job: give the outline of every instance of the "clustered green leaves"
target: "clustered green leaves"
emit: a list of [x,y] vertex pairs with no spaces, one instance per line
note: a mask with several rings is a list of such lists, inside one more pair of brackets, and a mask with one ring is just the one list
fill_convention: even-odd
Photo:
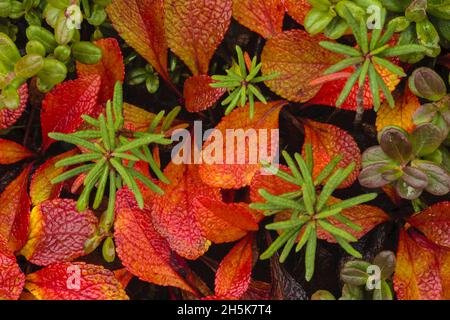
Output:
[[[373,30],[370,37],[367,28],[366,21],[360,18],[356,18],[345,5],[342,9],[342,13],[350,27],[356,40],[358,47],[354,47],[334,42],[324,41],[320,43],[321,46],[331,51],[348,56],[349,57],[337,63],[326,70],[324,74],[328,75],[336,73],[351,66],[355,67],[355,70],[348,79],[335,105],[339,107],[345,102],[355,84],[361,89],[368,79],[373,99],[375,111],[380,107],[380,88],[391,107],[395,107],[395,102],[389,89],[376,67],[380,66],[401,77],[406,76],[402,68],[391,62],[388,58],[394,57],[411,53],[424,52],[425,48],[419,45],[414,44],[390,46],[389,43],[396,29],[396,23],[391,21],[383,34],[382,28]],[[383,8],[381,26],[384,26],[386,12]]]
[[132,69],[129,73],[127,83],[130,85],[139,85],[144,84],[148,92],[152,94],[156,93],[158,91],[160,84],[158,75],[150,64],[144,66],[146,67],[141,67]]
[[[392,278],[396,265],[396,261],[395,254],[390,251],[381,251],[374,259],[371,263],[367,261],[359,260],[351,260],[346,263],[341,270],[340,277],[344,284],[342,290],[342,295],[338,300],[393,300]],[[310,298],[313,300],[335,300],[336,298],[329,292],[325,290],[319,290]]]
[[416,127],[411,134],[399,127],[393,126],[384,128],[379,137],[380,145],[370,148],[363,153],[363,169],[359,177],[361,185],[371,188],[377,188],[390,184],[394,186],[399,196],[405,199],[412,200],[418,199],[424,190],[434,195],[441,196],[450,193],[450,158],[447,146],[450,129],[450,100],[445,83],[436,72],[428,68],[417,68],[409,79],[409,86],[412,92],[418,96],[433,102],[425,104],[418,108],[413,117]]
[[[75,60],[85,64],[95,64],[102,58],[102,50],[90,41],[81,41],[81,35],[80,30],[83,19],[96,28],[91,38],[98,39],[102,37],[100,26],[104,24],[107,16],[105,9],[111,0],[80,0],[50,0],[46,1],[34,0],[15,1],[11,0],[0,0],[0,88],[1,92],[0,101],[0,109],[4,107],[15,110],[19,105],[19,95],[17,91],[19,87],[32,77],[36,77],[37,88],[42,92],[48,92],[56,85],[65,80],[68,72],[74,69]],[[25,18],[29,26],[26,30],[26,34],[28,41],[25,48],[25,55],[22,56],[13,41],[16,36],[17,29],[11,21]],[[54,30],[51,31],[43,26],[44,22]]]
[[225,113],[225,115],[230,114],[237,106],[244,107],[248,101],[250,109],[250,118],[254,117],[255,98],[265,104],[268,102],[258,88],[257,84],[266,81],[275,79],[279,74],[273,74],[265,76],[258,76],[259,73],[262,67],[262,63],[257,64],[257,57],[255,56],[252,60],[250,66],[247,67],[242,49],[238,46],[236,46],[238,61],[233,61],[232,67],[226,71],[227,75],[215,75],[211,78],[217,82],[211,83],[211,87],[216,88],[226,88],[229,93],[228,97],[222,101],[222,106],[227,106]]
[[[283,156],[292,174],[279,170],[272,171],[278,177],[299,187],[299,191],[292,192],[280,195],[273,195],[263,189],[259,190],[261,196],[266,199],[266,203],[251,203],[251,208],[264,211],[265,215],[268,216],[287,211],[292,215],[289,220],[268,224],[265,229],[282,231],[281,235],[277,238],[261,256],[261,259],[267,259],[273,256],[277,250],[284,246],[279,262],[284,262],[296,244],[295,252],[299,252],[306,245],[305,261],[306,269],[305,278],[309,281],[313,277],[317,242],[317,231],[319,227],[333,236],[341,247],[352,256],[360,258],[361,254],[352,247],[350,243],[358,240],[352,234],[335,226],[329,219],[334,218],[355,231],[360,231],[361,227],[355,224],[342,214],[343,210],[375,199],[377,195],[375,193],[358,196],[338,203],[330,204],[330,196],[353,171],[355,167],[354,162],[345,168],[336,168],[343,157],[336,157],[326,166],[315,180],[312,175],[313,169],[312,145],[307,145],[305,159],[299,154],[295,154],[294,160],[287,152],[283,152]],[[316,191],[325,180],[326,182],[320,192]],[[273,170],[269,166],[267,170]]]
[[[160,169],[151,151],[151,146],[156,144],[163,145],[171,144],[171,140],[165,138],[164,131],[168,130],[180,109],[176,108],[164,118],[164,110],[155,117],[146,133],[128,131],[124,128],[122,88],[120,83],[116,83],[113,101],[109,101],[106,106],[106,117],[103,113],[97,119],[84,115],[83,119],[94,129],[79,131],[72,134],[52,133],[48,134],[51,138],[73,144],[85,150],[83,154],[64,159],[56,163],[56,167],[78,166],[52,180],[52,183],[59,183],[84,173],[85,177],[83,183],[84,187],[77,203],[77,210],[82,211],[88,208],[93,190],[97,188],[92,206],[93,209],[98,209],[102,203],[107,188],[109,184],[109,195],[108,206],[100,224],[100,237],[109,231],[114,220],[114,214],[116,191],[124,186],[128,187],[133,193],[139,207],[144,208],[144,200],[137,181],[141,182],[153,191],[159,194],[164,192],[152,180],[134,168],[135,162],[142,161],[148,163],[154,174],[163,182],[168,184],[170,182]],[[161,133],[154,133],[159,126],[161,126]]]

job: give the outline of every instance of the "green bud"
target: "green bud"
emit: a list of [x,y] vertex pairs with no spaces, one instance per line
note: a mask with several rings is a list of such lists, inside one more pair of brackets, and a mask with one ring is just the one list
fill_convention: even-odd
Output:
[[11,71],[13,70],[15,64],[21,57],[20,53],[18,49],[14,43],[6,34],[2,33],[0,33],[0,60],[3,64],[5,68]]
[[427,10],[427,0],[414,0],[408,7],[405,12],[405,15],[408,20],[412,22],[419,22],[425,20],[427,17],[426,8]]
[[27,79],[16,76],[15,78],[11,80],[8,86],[13,88],[17,90],[27,81]]
[[369,276],[367,272],[368,269],[371,264],[365,261],[353,260],[355,261],[350,261],[345,264],[341,271],[341,278],[343,282],[350,285],[357,286],[361,286],[366,285]]
[[18,19],[22,17],[24,13],[23,6],[22,8],[22,3],[18,1],[11,1],[11,8],[9,16],[9,18],[14,19]]
[[43,46],[41,42],[34,40],[30,41],[26,44],[26,50],[27,54],[37,54],[43,57],[45,57],[46,53],[45,47]]
[[33,8],[34,0],[23,0],[22,3],[23,9],[26,11],[28,11],[32,9]]
[[86,241],[84,245],[84,250],[86,254],[89,254],[96,250],[99,246],[103,240],[105,238],[102,236],[96,235]]
[[41,18],[39,14],[34,10],[29,10],[25,15],[25,20],[29,23],[27,24],[32,25],[41,26]]
[[426,51],[427,55],[431,57],[435,57],[439,55],[441,51],[441,48],[439,44],[440,38],[438,33],[433,24],[428,20],[424,20],[416,23],[416,30],[419,43],[426,47],[428,50]]
[[146,87],[149,93],[153,94],[157,92],[159,88],[159,77],[155,74],[151,74],[146,80]]
[[20,103],[20,97],[16,89],[12,87],[7,87],[2,91],[3,103],[6,108],[13,110],[18,108]]
[[340,17],[336,16],[331,22],[325,29],[324,32],[325,36],[331,39],[338,39],[343,36],[348,29],[349,27],[346,21]]
[[107,237],[104,242],[102,248],[102,255],[106,262],[111,263],[115,260],[115,245],[113,240],[111,237]]
[[[400,45],[417,44],[417,36],[415,28],[413,24],[412,24],[402,32],[400,36],[398,44]],[[426,56],[422,53],[411,53],[413,54],[409,54],[400,56],[401,61],[406,63],[413,64],[417,63],[425,57]]]
[[333,20],[334,16],[329,12],[319,11],[321,10],[315,9],[311,9],[307,15],[304,22],[304,26],[307,32],[313,35],[317,34],[323,31],[327,26]]
[[91,39],[92,41],[96,41],[102,39],[104,36],[100,29],[101,28],[96,28],[93,34],[92,35]]
[[330,9],[331,5],[330,1],[326,0],[308,0],[309,4],[315,9],[323,11],[327,11]]
[[55,28],[55,38],[57,43],[61,45],[65,45],[69,43],[72,39],[74,35],[74,28],[68,26],[68,19],[65,15],[64,13],[61,13],[58,18]]
[[450,20],[450,2],[446,0],[428,0],[428,7],[427,11],[432,15],[438,18],[446,20]]
[[33,54],[27,54],[18,61],[15,66],[15,72],[18,77],[28,79],[26,78],[30,78],[34,76],[43,68],[44,64],[44,59],[41,55]]
[[145,82],[148,76],[148,74],[145,68],[138,68],[131,70],[128,75],[128,84],[133,85],[139,85]]
[[0,0],[0,17],[5,18],[6,18],[10,15],[11,9],[11,0]]
[[47,93],[53,89],[54,86],[55,85],[46,83],[39,78],[37,78],[36,85],[37,89],[41,92],[43,93]]
[[311,300],[336,300],[336,298],[328,291],[324,290],[321,290],[317,291],[312,295]]
[[26,31],[27,38],[30,40],[35,40],[41,42],[44,47],[45,47],[47,53],[48,52],[53,52],[54,50],[57,46],[58,45],[53,34],[45,28],[37,26],[29,26]]
[[447,93],[447,89],[445,83],[441,77],[433,70],[425,67],[422,67],[415,70],[412,74],[409,79],[409,86],[412,92],[417,96],[432,101],[438,101],[442,99]]
[[104,8],[104,7],[99,6],[95,5],[94,4],[92,12],[89,18],[87,19],[90,24],[94,26],[99,26],[106,20],[107,16],[106,12]]
[[99,62],[102,56],[102,50],[93,43],[84,41],[80,41],[72,45],[72,53],[74,58],[78,61],[84,64],[95,64]]
[[44,65],[40,72],[39,72],[37,76],[41,80],[43,85],[45,84],[49,86],[53,86],[64,81],[67,75],[67,68],[64,63],[52,58],[45,58],[44,61]]
[[56,8],[50,5],[47,5],[44,10],[43,15],[43,16],[48,24],[52,27],[54,28],[55,27],[59,16],[63,11],[61,11],[61,9]]
[[65,45],[60,45],[54,50],[54,54],[55,58],[62,62],[64,62],[68,61],[71,55],[71,49],[69,46]]
[[408,28],[410,25],[410,21],[403,16],[400,16],[390,21],[390,23],[395,23],[396,25],[395,33],[396,32],[401,32]]
[[343,18],[348,21],[349,17],[347,15],[347,10],[348,10],[356,20],[363,19],[365,19],[366,15],[366,10],[362,9],[362,8],[351,1],[343,0],[345,1],[341,1],[336,4],[336,10],[339,16]]

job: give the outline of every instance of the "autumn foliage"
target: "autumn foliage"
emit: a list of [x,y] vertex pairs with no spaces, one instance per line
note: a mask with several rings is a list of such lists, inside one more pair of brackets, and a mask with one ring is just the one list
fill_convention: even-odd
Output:
[[[31,45],[18,37],[14,42],[26,56],[4,62],[15,51],[0,41],[0,234],[0,299],[81,300],[177,299],[204,300],[277,299],[331,299],[342,290],[342,299],[450,300],[450,114],[448,38],[435,58],[440,68],[418,68],[408,44],[429,58],[436,48],[424,45],[418,34],[415,42],[405,43],[404,30],[386,23],[378,35],[336,3],[352,1],[253,0],[112,0],[99,7],[105,19],[99,22],[76,1],[70,1],[93,27],[77,35],[96,48],[94,53],[77,49],[78,39],[65,42],[59,33],[43,46],[45,55],[51,52],[67,67],[68,78],[43,90],[44,70],[14,83],[24,57],[38,55],[39,39]],[[368,270],[352,270],[376,263],[378,255],[388,250],[393,252],[392,272],[383,276],[383,289],[371,291],[363,286]],[[95,60],[59,58],[65,49],[80,56],[101,53]],[[15,108],[7,108],[10,91],[18,104]],[[276,146],[254,162],[251,153],[261,155],[267,146]],[[316,3],[330,3],[334,8],[322,10]],[[330,37],[341,24],[342,37]],[[179,153],[180,140],[190,136]],[[209,162],[221,155],[226,161]],[[56,28],[48,18],[45,23]]]

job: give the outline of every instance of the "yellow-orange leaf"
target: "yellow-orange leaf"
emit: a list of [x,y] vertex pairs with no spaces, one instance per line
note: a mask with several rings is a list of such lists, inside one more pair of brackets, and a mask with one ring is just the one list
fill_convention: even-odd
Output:
[[279,34],[269,39],[262,53],[261,59],[263,64],[262,71],[264,75],[269,75],[275,73],[279,75],[275,80],[266,81],[267,86],[273,91],[284,98],[297,102],[306,102],[315,96],[320,91],[320,86],[312,86],[310,83],[325,71],[330,66],[340,61],[342,57],[323,48],[318,43],[326,38],[320,36],[312,37],[306,32],[302,30],[290,30]]
[[28,165],[14,181],[9,184],[0,196],[0,235],[6,240],[11,251],[15,252],[21,249],[27,240],[28,235],[30,215],[29,211],[30,205],[30,201],[27,190],[28,183],[28,179],[31,169],[31,165]]
[[[286,103],[285,101],[275,101],[267,104],[259,103],[255,103],[255,113],[253,119],[249,119],[248,106],[236,109],[230,114],[224,117],[220,123],[215,128],[222,133],[223,141],[223,145],[214,134],[207,140],[203,147],[203,160],[209,159],[208,162],[213,164],[204,163],[199,166],[199,173],[202,180],[207,184],[211,186],[227,189],[238,189],[249,185],[255,175],[261,168],[261,161],[265,160],[270,162],[273,158],[278,147],[278,127],[279,113],[281,109]],[[221,162],[217,157],[219,153],[223,156]],[[267,157],[260,153],[266,151]],[[234,133],[230,135],[226,131]],[[215,159],[218,161],[210,161]]]
[[62,159],[70,157],[78,153],[77,149],[72,150],[64,153],[49,159],[34,172],[36,173],[33,174],[30,186],[30,195],[33,206],[35,206],[47,200],[58,198],[64,183],[55,184],[51,184],[51,180],[57,177],[66,171],[66,167],[55,168],[55,164]]
[[33,153],[23,146],[15,142],[8,140],[4,139],[0,139],[0,165],[6,165],[15,163],[27,158],[33,156]]
[[307,14],[312,7],[311,6],[308,2],[307,0],[284,0],[285,6],[288,13],[292,18],[296,20],[299,24],[303,25],[304,21],[305,18]]
[[258,33],[265,38],[269,38],[282,31],[283,21],[285,10],[282,0],[233,0],[233,17],[240,23],[253,31]]
[[168,82],[170,78],[167,70],[168,48],[164,28],[164,21],[163,0],[113,0],[107,8],[108,15],[112,22],[114,27],[119,33],[122,38],[152,65],[157,72]]
[[416,126],[413,122],[413,116],[415,112],[421,105],[419,100],[411,91],[407,85],[403,91],[403,92],[397,90],[394,94],[395,103],[395,107],[391,108],[387,102],[385,101],[381,106],[377,113],[376,125],[378,133],[382,131],[384,127],[396,125],[404,129],[410,133],[414,130]]
[[231,20],[232,10],[232,0],[211,0],[207,1],[189,0],[166,0],[164,2],[166,35],[169,46],[173,52],[179,56],[191,70],[194,75],[207,74],[210,61],[216,49],[223,39]]

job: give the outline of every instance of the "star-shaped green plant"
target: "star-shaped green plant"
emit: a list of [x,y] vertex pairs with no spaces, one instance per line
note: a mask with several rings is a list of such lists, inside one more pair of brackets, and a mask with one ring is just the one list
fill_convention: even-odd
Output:
[[238,46],[236,46],[236,50],[238,59],[237,63],[233,60],[232,67],[226,71],[227,75],[216,75],[212,76],[212,80],[218,81],[211,84],[210,86],[214,88],[224,88],[228,90],[229,96],[222,101],[222,106],[227,106],[225,113],[226,116],[231,113],[237,106],[244,107],[248,101],[250,108],[250,118],[253,118],[254,113],[255,99],[256,98],[263,103],[266,104],[267,100],[259,90],[257,84],[266,81],[275,79],[279,74],[273,74],[265,76],[258,76],[259,73],[262,67],[262,63],[257,64],[257,58],[256,56],[252,59],[251,64],[247,66],[242,49]]
[[147,133],[132,132],[124,128],[122,87],[118,82],[115,87],[113,102],[109,101],[106,106],[106,117],[103,113],[97,119],[84,115],[83,119],[95,129],[79,131],[72,134],[50,133],[51,138],[76,145],[85,150],[83,154],[64,159],[56,163],[56,167],[77,166],[52,180],[54,184],[59,183],[76,176],[85,173],[84,187],[77,204],[77,210],[82,211],[88,208],[93,188],[97,188],[92,208],[98,210],[104,197],[107,185],[109,184],[109,200],[106,215],[102,222],[103,228],[109,230],[113,222],[116,191],[125,185],[132,191],[140,208],[144,208],[144,199],[136,181],[138,180],[155,192],[160,194],[164,193],[153,181],[137,170],[133,168],[136,162],[143,161],[147,163],[158,178],[165,183],[169,183],[168,179],[163,174],[153,156],[149,146],[153,144],[160,144],[165,145],[170,144],[171,140],[165,138],[163,133],[158,134],[154,132],[163,119],[162,130],[169,128],[180,109],[176,109],[164,119],[164,112],[159,114],[154,119]]
[[[295,251],[298,252],[306,245],[305,261],[306,271],[305,277],[308,282],[314,274],[317,239],[317,231],[319,227],[333,236],[336,241],[346,252],[359,259],[362,255],[349,244],[358,240],[352,234],[335,226],[329,219],[334,218],[355,231],[361,231],[360,227],[341,214],[342,210],[376,199],[377,193],[367,194],[348,199],[338,203],[330,204],[330,198],[339,185],[352,173],[355,168],[354,162],[345,168],[336,168],[343,157],[335,157],[314,180],[312,173],[313,169],[312,145],[306,145],[306,160],[299,154],[294,155],[295,161],[287,152],[283,152],[283,156],[292,174],[287,173],[281,170],[275,170],[268,166],[266,170],[270,170],[280,178],[299,187],[299,191],[292,192],[281,195],[273,195],[263,189],[259,190],[260,195],[268,202],[251,204],[251,208],[264,211],[266,216],[288,211],[292,214],[289,220],[268,224],[265,229],[284,231],[279,236],[259,258],[267,259],[273,256],[277,250],[284,246],[280,259],[280,263],[285,261],[298,240]],[[326,181],[320,192],[316,190]]]
[[[393,97],[381,74],[377,70],[376,66],[384,67],[391,72],[401,77],[405,77],[406,75],[403,69],[385,58],[396,57],[411,53],[423,52],[426,50],[423,46],[415,44],[401,45],[392,46],[389,44],[396,30],[397,25],[396,21],[391,21],[383,34],[383,28],[372,30],[370,37],[364,19],[356,19],[348,9],[344,7],[345,18],[351,29],[358,46],[354,47],[334,42],[324,41],[320,42],[321,46],[331,51],[348,56],[349,57],[332,66],[325,71],[325,75],[331,75],[353,66],[355,70],[348,79],[335,105],[339,107],[345,102],[355,84],[358,84],[360,101],[364,99],[364,86],[368,78],[376,112],[380,106],[380,88],[391,107],[396,106]],[[386,12],[383,8],[382,13],[382,22],[381,26],[384,26]],[[362,113],[363,109],[362,103],[359,103],[359,112]]]

